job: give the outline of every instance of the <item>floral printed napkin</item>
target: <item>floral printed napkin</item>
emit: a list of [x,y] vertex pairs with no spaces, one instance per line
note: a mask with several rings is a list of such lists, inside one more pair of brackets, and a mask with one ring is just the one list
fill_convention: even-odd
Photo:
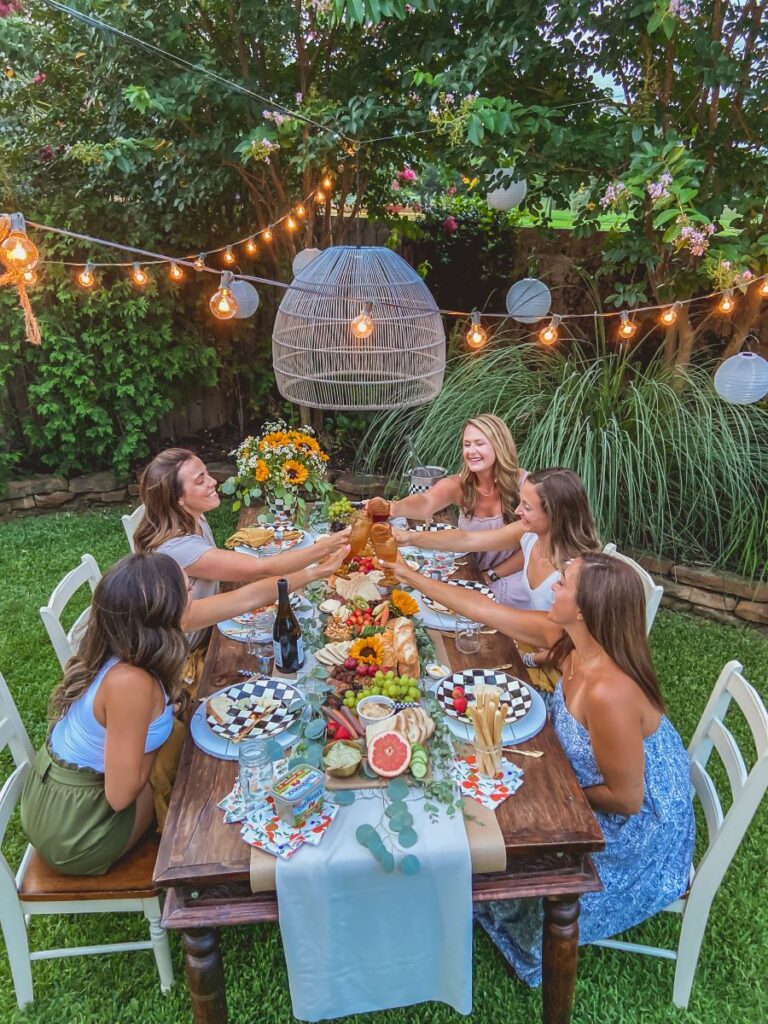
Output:
[[501,771],[495,778],[489,778],[478,773],[476,769],[476,760],[474,756],[468,756],[455,762],[452,769],[452,775],[459,787],[462,795],[471,797],[487,808],[492,810],[517,791],[523,782],[523,770],[509,761],[502,760]]

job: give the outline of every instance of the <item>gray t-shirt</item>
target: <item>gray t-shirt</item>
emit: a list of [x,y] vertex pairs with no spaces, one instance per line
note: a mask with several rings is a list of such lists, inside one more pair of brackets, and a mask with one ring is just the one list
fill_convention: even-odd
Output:
[[[156,550],[172,557],[185,571],[208,551],[216,547],[211,530],[204,517],[199,520],[202,533],[182,536],[170,539],[161,544]],[[219,581],[196,578],[193,571],[188,571],[188,575],[193,582],[192,595],[193,599],[199,599],[215,595],[219,592]],[[197,647],[208,637],[209,629],[186,634],[192,650]]]

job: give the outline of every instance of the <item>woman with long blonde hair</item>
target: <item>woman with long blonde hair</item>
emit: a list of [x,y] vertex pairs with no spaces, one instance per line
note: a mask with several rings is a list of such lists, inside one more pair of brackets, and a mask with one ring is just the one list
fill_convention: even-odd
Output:
[[[184,631],[198,630],[277,599],[277,579],[272,578],[200,600],[192,600],[190,580],[172,557],[156,553],[128,555],[104,574],[94,593],[89,620],[76,655],[66,665],[64,677],[51,697],[52,728],[45,743],[37,753],[22,794],[21,821],[26,836],[46,863],[66,874],[102,874],[141,838],[154,819],[155,799],[151,771],[159,751],[170,738],[174,723],[173,705],[184,697],[182,671],[189,647]],[[320,564],[288,575],[290,590],[331,574],[340,564],[349,548],[343,548]]]
[[[427,519],[453,504],[459,509],[458,527],[467,533],[494,530],[516,521],[516,511],[520,498],[520,487],[527,473],[519,467],[516,444],[505,422],[493,414],[481,414],[468,420],[462,431],[462,465],[459,472],[437,482],[428,491],[388,503],[390,516],[403,516],[413,519]],[[519,548],[519,542],[511,546],[485,549],[477,558],[477,566],[488,575],[488,583],[501,603],[514,607],[525,607],[526,596],[522,586],[519,564],[510,560]]]
[[[688,760],[682,741],[667,716],[648,645],[645,626],[645,595],[639,576],[631,566],[601,553],[588,553],[567,562],[554,586],[550,611],[525,611],[504,607],[476,593],[424,577],[400,561],[391,567],[400,580],[460,613],[536,647],[547,647],[561,674],[550,707],[550,721],[605,835],[605,850],[592,855],[604,889],[581,897],[579,942],[588,943],[620,933],[662,910],[687,890],[694,843],[694,824]],[[521,978],[531,986],[539,985],[542,973],[542,919],[541,900],[484,904],[478,920]]]

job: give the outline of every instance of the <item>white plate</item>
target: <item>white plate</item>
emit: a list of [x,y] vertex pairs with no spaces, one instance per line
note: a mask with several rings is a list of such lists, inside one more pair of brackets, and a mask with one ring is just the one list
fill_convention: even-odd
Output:
[[[238,761],[238,745],[212,732],[206,721],[206,701],[217,694],[230,688],[225,687],[215,693],[210,695],[199,705],[192,718],[190,725],[190,732],[195,743],[203,752],[220,759]],[[286,750],[297,742],[298,737],[297,732],[300,719],[295,726],[270,738],[274,739]]]
[[264,545],[258,549],[249,547],[245,545],[237,545],[234,550],[238,552],[250,555],[256,557],[266,557],[270,556],[291,550],[296,550],[306,547],[315,542],[315,536],[309,531],[305,531],[300,539],[295,541],[283,541],[278,545],[274,541]]

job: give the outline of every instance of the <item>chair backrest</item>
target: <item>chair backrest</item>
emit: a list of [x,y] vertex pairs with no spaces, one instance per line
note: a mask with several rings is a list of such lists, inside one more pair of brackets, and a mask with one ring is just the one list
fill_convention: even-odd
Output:
[[144,515],[145,508],[142,503],[130,514],[122,516],[122,522],[128,541],[128,543],[132,553],[135,552],[133,537],[137,527]]
[[[709,843],[697,866],[691,886],[691,896],[695,887],[709,891],[714,895],[768,787],[768,712],[759,695],[743,676],[743,666],[734,659],[725,665],[717,681],[688,748],[693,788],[702,805],[706,821]],[[723,724],[726,713],[734,700],[751,731],[756,751],[756,759],[749,772],[733,733]],[[722,805],[717,789],[707,766],[713,750],[717,750],[726,772],[732,799],[727,813],[723,814]]]
[[[20,798],[26,777],[34,757],[34,751],[25,728],[3,676],[0,673],[0,752],[9,750],[15,768],[4,782],[0,791],[0,846],[1,848],[8,823]],[[0,895],[5,884],[16,888],[13,874],[0,849]]]
[[90,615],[90,605],[78,616],[69,631],[65,631],[60,620],[65,607],[79,588],[87,583],[93,593],[101,577],[101,571],[92,555],[86,554],[82,556],[80,565],[66,574],[53,591],[46,606],[40,608],[40,615],[51,641],[58,659],[63,669],[68,660],[76,653],[80,637]]
[[638,563],[628,556],[618,552],[615,543],[609,543],[604,546],[603,553],[620,560],[631,566],[638,573],[644,588],[646,599],[646,633],[650,632],[663,595],[663,587],[655,582],[649,573]]

